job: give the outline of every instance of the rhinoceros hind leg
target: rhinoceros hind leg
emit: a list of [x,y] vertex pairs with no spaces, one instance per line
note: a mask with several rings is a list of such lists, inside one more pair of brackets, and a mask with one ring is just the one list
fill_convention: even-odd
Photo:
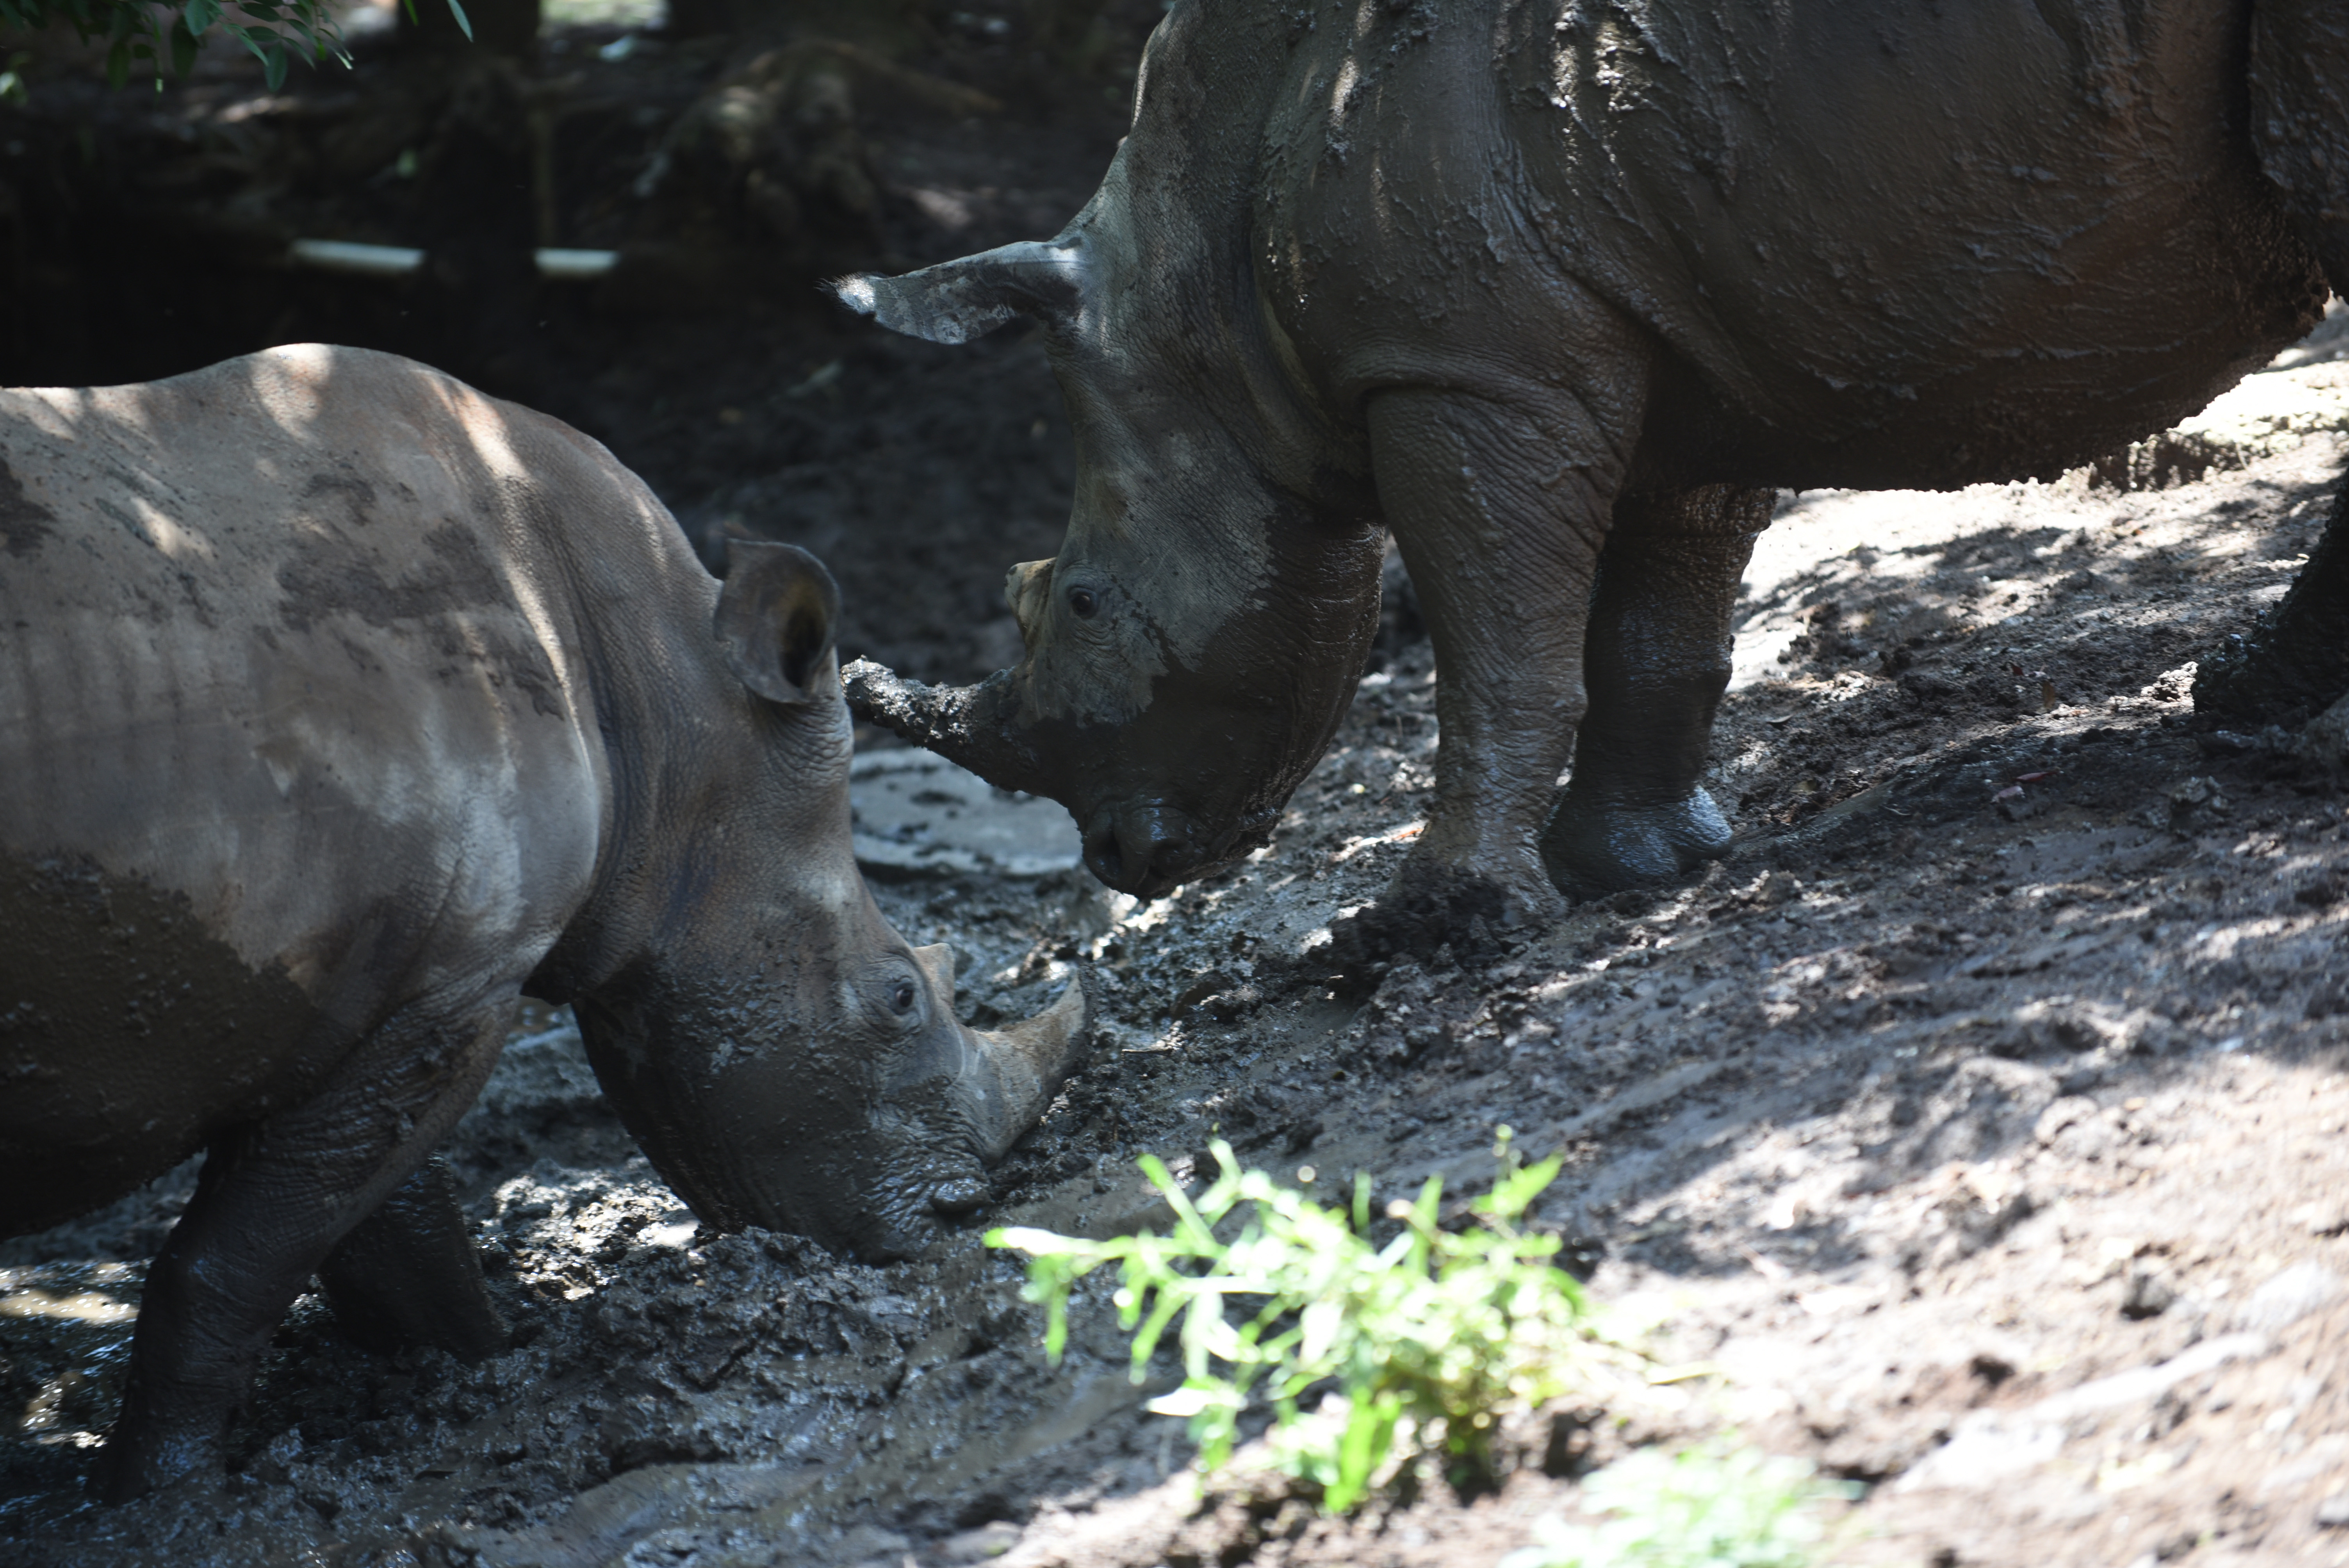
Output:
[[1699,780],[1705,764],[1715,711],[1731,675],[1733,603],[1757,534],[1769,521],[1775,493],[1770,488],[1717,485],[1621,499],[1600,561],[1583,664],[1589,705],[1577,737],[1573,776],[1541,838],[1544,860],[1562,892],[1585,895],[1674,880],[1729,850],[1730,824]]
[[474,1099],[496,1058],[507,1013],[473,1007],[456,1014],[413,1006],[396,1015],[353,1050],[308,1100],[214,1144],[192,1199],[150,1269],[142,1296],[121,1410],[90,1480],[106,1502],[125,1502],[189,1473],[218,1466],[227,1416],[245,1394],[255,1360],[293,1300],[338,1241],[403,1184]]
[[2282,601],[2262,619],[2249,637],[2203,657],[2192,690],[2196,711],[2243,724],[2298,724],[2349,694],[2349,480],[2344,480],[2325,531]]
[[467,1361],[496,1354],[506,1343],[508,1328],[489,1295],[477,1251],[470,1236],[444,1162],[431,1158],[380,1206],[337,1243],[316,1273],[343,1332],[366,1349],[387,1352],[415,1345],[443,1349]]

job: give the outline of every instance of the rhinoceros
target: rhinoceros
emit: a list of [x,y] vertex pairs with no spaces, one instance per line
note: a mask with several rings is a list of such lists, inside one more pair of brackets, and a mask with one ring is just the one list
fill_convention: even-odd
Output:
[[208,1151],[193,1200],[146,1276],[122,1412],[100,1461],[104,1495],[123,1500],[214,1460],[225,1417],[274,1325],[313,1273],[354,1335],[482,1353],[502,1332],[445,1174],[426,1161],[490,1074],[523,994],[572,1006],[605,1090],[657,1168],[705,1223],[794,1230],[881,1260],[925,1246],[931,1226],[983,1202],[983,1169],[1033,1123],[1083,1038],[1081,987],[1029,1023],[983,1035],[957,1021],[947,948],[910,949],[876,910],[849,847],[850,727],[833,651],[838,593],[820,562],[788,544],[738,548],[721,591],[653,495],[595,441],[407,360],[348,348],[279,348],[150,385],[0,394],[0,1236],[40,1230],[121,1195],[200,1149]]
[[2058,473],[2189,414],[2312,325],[2332,284],[2349,286],[2349,12],[2313,0],[1786,0],[1773,5],[1652,5],[1627,0],[1179,0],[1147,46],[1130,131],[1092,200],[1061,233],[893,277],[841,279],[837,295],[894,330],[955,343],[1020,316],[1040,323],[1071,415],[1079,467],[1071,520],[1058,557],[1012,568],[1008,593],[1027,643],[1023,661],[975,687],[931,688],[853,664],[851,702],[993,780],[1066,802],[1102,880],[1144,896],[1216,870],[1261,841],[1349,702],[1375,621],[1382,527],[1391,530],[1420,596],[1439,665],[1440,762],[1429,821],[1381,908],[1543,920],[1568,890],[1669,878],[1726,849],[1730,828],[1699,781],[1727,667],[1735,586],[1778,487],[1936,488]]

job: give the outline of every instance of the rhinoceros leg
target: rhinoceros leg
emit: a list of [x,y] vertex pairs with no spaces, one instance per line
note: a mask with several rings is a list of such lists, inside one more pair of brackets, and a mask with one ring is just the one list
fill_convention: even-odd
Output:
[[356,1049],[311,1099],[212,1148],[190,1205],[149,1270],[121,1409],[92,1481],[108,1502],[126,1501],[195,1470],[217,1466],[226,1418],[243,1395],[257,1357],[296,1295],[339,1240],[404,1182],[473,1101],[494,1062],[503,1035],[506,1009],[466,1008],[453,1024],[448,1012],[412,1007],[396,1015]]
[[1731,674],[1733,603],[1756,536],[1769,522],[1775,497],[1772,489],[1716,485],[1619,500],[1600,566],[1588,626],[1585,667],[1589,706],[1577,738],[1572,779],[1542,838],[1542,852],[1552,874],[1566,892],[1596,892],[1671,880],[1729,848],[1730,826],[1699,779],[1707,756],[1714,714]]
[[2295,231],[2314,250],[2334,293],[2349,295],[2349,14],[2334,0],[2259,0],[2253,10],[2250,69],[2251,129],[2262,170],[2282,191],[2285,210]]
[[471,1237],[444,1163],[434,1156],[337,1243],[316,1272],[318,1279],[345,1334],[366,1348],[388,1352],[409,1346],[436,1346],[466,1360],[477,1360],[503,1347],[508,1329],[488,1294],[477,1250]]
[[1557,425],[1469,394],[1415,388],[1380,393],[1367,409],[1380,500],[1418,593],[1437,656],[1440,738],[1436,789],[1427,826],[1397,878],[1355,943],[1416,949],[1463,937],[1474,915],[1495,926],[1546,922],[1565,907],[1544,865],[1537,842],[1585,707],[1583,658],[1590,585],[1608,526],[1616,476],[1596,462],[1578,466],[1563,454]]
[[2333,512],[2323,535],[2282,602],[2263,616],[2249,638],[2207,655],[2200,660],[2191,693],[2197,711],[2249,727],[2270,723],[2297,725],[2349,694],[2349,477],[2335,491]]

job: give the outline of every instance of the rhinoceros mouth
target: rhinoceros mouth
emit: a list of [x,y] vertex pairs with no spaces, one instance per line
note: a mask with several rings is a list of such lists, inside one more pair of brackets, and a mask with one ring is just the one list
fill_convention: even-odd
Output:
[[1163,802],[1143,800],[1102,809],[1093,813],[1081,838],[1087,867],[1105,884],[1142,898],[1160,898],[1200,873],[1210,859],[1196,823],[1187,813]]

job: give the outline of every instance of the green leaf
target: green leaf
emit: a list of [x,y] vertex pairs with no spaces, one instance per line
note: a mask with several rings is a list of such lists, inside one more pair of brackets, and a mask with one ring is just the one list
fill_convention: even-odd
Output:
[[[1489,1471],[1495,1418],[1575,1387],[1589,1336],[1580,1288],[1547,1262],[1558,1244],[1552,1237],[1519,1234],[1509,1223],[1556,1174],[1556,1162],[1526,1173],[1507,1161],[1499,1198],[1473,1204],[1484,1222],[1454,1235],[1440,1227],[1442,1183],[1432,1177],[1402,1214],[1406,1229],[1381,1249],[1368,1237],[1370,1183],[1358,1179],[1344,1207],[1325,1207],[1262,1171],[1241,1168],[1226,1144],[1214,1144],[1218,1177],[1194,1199],[1154,1156],[1140,1162],[1177,1217],[1172,1234],[1141,1233],[1095,1242],[1014,1227],[989,1233],[988,1243],[1030,1253],[1027,1298],[1048,1305],[1047,1352],[1060,1355],[1073,1281],[1102,1262],[1117,1261],[1123,1279],[1114,1298],[1138,1382],[1177,1320],[1191,1434],[1206,1470],[1226,1462],[1237,1440],[1238,1418],[1253,1400],[1270,1403],[1277,1462],[1324,1488],[1324,1507],[1340,1511],[1359,1502],[1388,1464],[1405,1415],[1455,1473]],[[1300,1401],[1334,1385],[1345,1416],[1299,1411]],[[1245,1207],[1237,1235],[1222,1241],[1215,1227]]]
[[181,16],[174,21],[169,36],[173,74],[183,78],[190,75],[201,42]]
[[126,37],[116,41],[108,51],[105,67],[109,87],[119,89],[127,83],[129,65],[129,43]]
[[472,41],[473,34],[469,18],[460,0],[447,0],[450,11],[463,35],[469,42]]

